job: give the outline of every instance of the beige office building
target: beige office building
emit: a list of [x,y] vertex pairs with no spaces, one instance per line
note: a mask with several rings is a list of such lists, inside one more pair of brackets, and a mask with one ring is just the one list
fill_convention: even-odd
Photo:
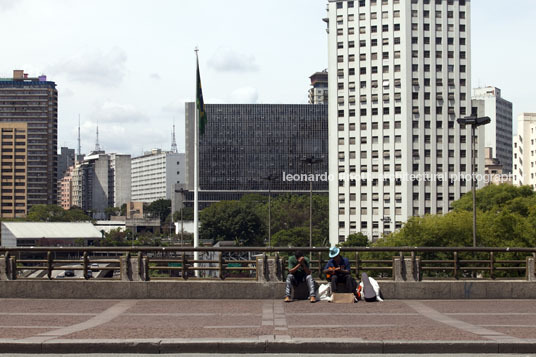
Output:
[[12,78],[0,78],[0,115],[1,141],[0,170],[1,181],[0,218],[24,217],[33,204],[57,204],[57,184],[56,180],[57,160],[57,119],[58,99],[55,82],[47,81],[46,76],[30,77],[21,70],[15,70]]

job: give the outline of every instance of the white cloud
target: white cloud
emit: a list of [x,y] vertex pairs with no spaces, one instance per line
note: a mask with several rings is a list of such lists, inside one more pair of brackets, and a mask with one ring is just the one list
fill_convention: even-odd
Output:
[[148,116],[144,113],[135,107],[129,104],[125,104],[110,102],[105,102],[92,113],[90,114],[90,118],[94,121],[101,123],[112,123],[131,124],[131,123],[148,121]]
[[100,86],[117,86],[123,80],[126,70],[127,55],[122,49],[115,47],[105,53],[98,51],[91,53],[79,53],[65,60],[50,67],[47,71],[55,77],[64,77],[69,80],[84,83],[89,83]]
[[156,80],[160,80],[161,78],[161,76],[157,73],[151,73],[150,76],[151,79]]
[[87,153],[95,149],[96,137],[96,129],[98,124],[99,132],[99,140],[100,148],[108,153],[121,153],[130,154],[134,157],[139,156],[145,151],[155,148],[160,148],[165,150],[169,150],[171,145],[171,126],[164,126],[159,123],[153,121],[137,122],[127,124],[121,123],[103,122],[90,120],[84,122],[81,126],[81,136],[83,140],[83,146],[82,151]]
[[183,116],[185,111],[185,103],[188,102],[193,102],[193,100],[191,99],[179,99],[179,100],[171,102],[167,104],[162,107],[162,111],[166,113],[170,113],[173,115],[179,116]]
[[22,0],[0,0],[0,10],[5,11],[7,11],[13,8],[17,5],[21,5],[19,4],[22,3]]
[[227,72],[246,72],[257,71],[259,68],[253,55],[249,55],[243,54],[236,52],[230,48],[220,47],[211,57],[208,62],[208,66],[218,71]]
[[258,97],[259,97],[257,89],[253,87],[243,87],[235,90],[230,94],[230,99],[232,103],[243,104],[256,104],[258,101]]

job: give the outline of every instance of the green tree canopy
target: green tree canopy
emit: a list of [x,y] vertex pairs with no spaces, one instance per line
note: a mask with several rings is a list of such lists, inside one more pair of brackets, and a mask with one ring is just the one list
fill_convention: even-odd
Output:
[[[508,247],[536,247],[536,194],[529,186],[517,187],[506,184],[501,185],[489,185],[477,191],[477,246]],[[467,193],[459,200],[452,203],[454,210],[444,215],[427,215],[423,217],[412,217],[406,223],[403,228],[377,241],[375,245],[380,246],[434,246],[441,247],[472,246],[472,198],[471,193]]]
[[350,234],[342,244],[339,245],[342,247],[364,247],[368,246],[368,237],[359,231],[358,233],[356,233]]
[[[310,239],[310,234],[309,227],[302,226],[289,229],[280,230],[272,236],[272,245],[276,247],[309,247]],[[322,235],[320,229],[313,229],[312,234],[312,243],[314,247],[323,247],[329,244],[327,236]]]
[[266,228],[261,219],[250,208],[248,204],[240,201],[222,201],[213,204],[200,212],[200,238],[212,240],[215,243],[222,240],[231,241],[236,241],[239,245],[248,246],[263,246]]
[[64,210],[62,207],[55,205],[49,205],[39,204],[31,207],[26,217],[26,221],[41,222],[68,222],[87,221],[91,221],[91,218],[86,215],[80,208],[74,207],[68,210]]
[[163,223],[171,212],[171,200],[165,199],[160,199],[154,201],[148,205],[145,209],[145,211],[155,218],[159,218],[161,223]]

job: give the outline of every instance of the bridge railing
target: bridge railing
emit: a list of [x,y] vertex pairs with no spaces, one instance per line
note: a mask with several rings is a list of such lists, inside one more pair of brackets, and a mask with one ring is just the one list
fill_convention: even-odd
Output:
[[[323,268],[327,262],[329,248],[245,247],[34,247],[0,248],[0,279],[6,280],[23,279],[109,279],[141,281],[174,279],[185,280],[190,279],[283,281],[288,271],[288,258],[298,248],[310,258],[310,266],[316,279],[324,279]],[[341,247],[341,254],[350,260],[353,275],[360,276],[363,271],[376,278],[400,281],[413,281],[445,279],[525,279],[536,282],[535,264],[536,248],[442,247]],[[199,259],[194,259],[194,252],[198,252]]]

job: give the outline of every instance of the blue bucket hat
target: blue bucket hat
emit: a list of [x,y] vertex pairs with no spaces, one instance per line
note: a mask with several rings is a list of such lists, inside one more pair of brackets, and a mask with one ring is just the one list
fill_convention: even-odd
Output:
[[332,258],[336,257],[340,253],[340,249],[338,247],[334,246],[330,248],[329,253],[329,257]]

